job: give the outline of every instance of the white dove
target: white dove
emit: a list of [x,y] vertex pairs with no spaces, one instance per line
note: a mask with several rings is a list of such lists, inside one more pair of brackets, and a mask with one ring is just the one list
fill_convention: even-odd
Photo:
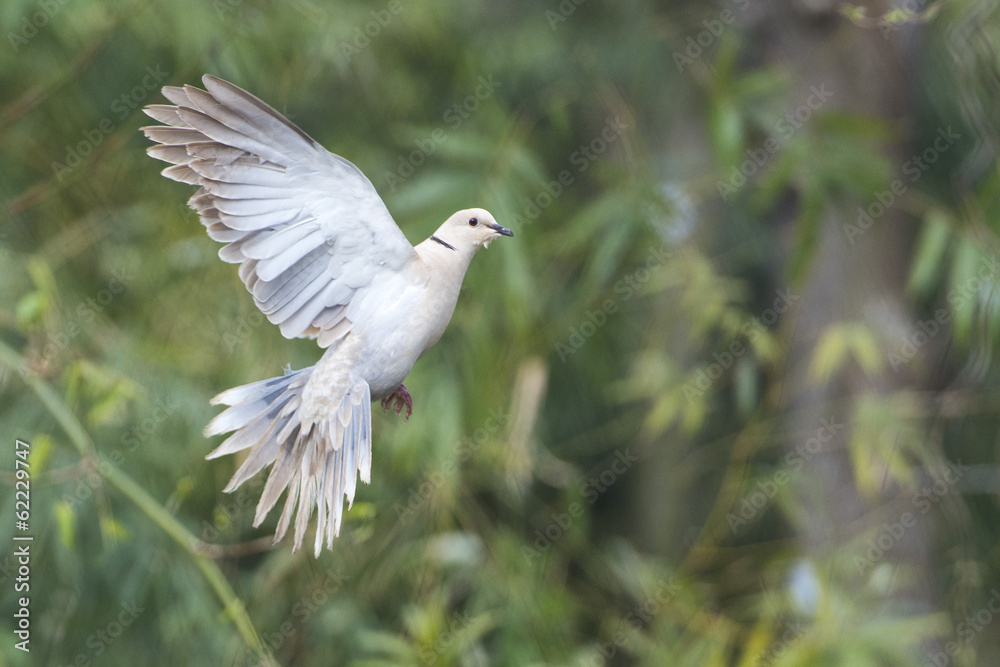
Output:
[[466,270],[476,252],[497,237],[514,235],[485,210],[476,208],[454,212],[430,238],[413,248],[397,226],[371,183],[354,164],[328,151],[266,103],[229,82],[205,74],[205,90],[191,86],[162,88],[164,96],[175,105],[149,105],[144,112],[166,125],[141,128],[148,138],[160,144],[147,149],[151,156],[174,164],[161,172],[170,179],[201,186],[187,203],[198,212],[211,238],[227,244],[218,253],[223,261],[240,264],[239,274],[258,307],[286,338],[311,337],[326,351],[317,365],[224,391],[211,401],[229,406],[205,428],[206,436],[235,432],[206,458],[252,450],[224,490],[230,493],[269,464],[273,464],[255,514],[254,527],[261,523],[287,487],[288,493],[273,541],[284,537],[297,506],[293,551],[299,550],[315,504],[318,514],[314,553],[319,556],[324,538],[329,549],[341,526],[344,496],[353,503],[357,473],[368,484],[371,466],[371,401],[413,412],[411,399],[402,383],[415,363],[442,335],[452,315]]

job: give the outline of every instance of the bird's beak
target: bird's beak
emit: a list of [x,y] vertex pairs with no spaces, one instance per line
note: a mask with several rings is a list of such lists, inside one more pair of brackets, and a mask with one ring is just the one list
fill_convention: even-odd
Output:
[[492,229],[501,235],[512,237],[513,233],[510,229],[503,227],[498,224],[494,223],[487,223],[486,226]]

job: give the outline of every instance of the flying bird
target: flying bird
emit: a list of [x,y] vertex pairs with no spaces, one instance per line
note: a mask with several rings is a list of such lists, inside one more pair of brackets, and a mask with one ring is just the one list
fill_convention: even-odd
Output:
[[222,261],[239,264],[239,275],[258,307],[286,338],[312,338],[326,351],[316,365],[224,391],[211,402],[229,406],[206,426],[206,436],[233,432],[207,459],[251,450],[225,489],[229,493],[270,464],[271,468],[255,513],[254,526],[259,526],[287,488],[274,542],[283,539],[295,514],[294,551],[300,549],[314,506],[318,515],[314,552],[318,558],[325,540],[328,549],[341,528],[344,496],[350,506],[355,496],[357,475],[368,484],[371,470],[371,402],[412,414],[412,399],[402,383],[415,363],[442,335],[452,315],[466,270],[477,251],[501,236],[514,235],[483,208],[456,211],[426,240],[414,247],[399,229],[371,182],[353,163],[328,151],[273,108],[246,91],[215,76],[203,76],[204,88],[164,86],[162,93],[173,105],[147,105],[144,113],[165,125],[141,128],[148,138],[159,144],[146,150],[153,157],[173,164],[161,172],[173,180],[200,186],[187,203],[198,213],[211,239],[227,244],[218,251]]

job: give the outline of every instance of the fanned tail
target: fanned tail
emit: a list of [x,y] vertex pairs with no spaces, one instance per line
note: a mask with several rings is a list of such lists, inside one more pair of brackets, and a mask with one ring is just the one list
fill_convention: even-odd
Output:
[[371,398],[369,385],[360,379],[344,394],[331,419],[303,422],[300,412],[303,391],[313,371],[313,366],[278,377],[234,388],[217,395],[211,403],[231,406],[213,419],[205,429],[206,437],[233,431],[232,435],[205,458],[211,459],[250,448],[251,452],[224,490],[230,493],[269,464],[273,464],[256,510],[254,526],[259,526],[287,487],[288,493],[273,541],[278,542],[285,535],[297,506],[298,514],[295,524],[294,552],[300,548],[315,504],[318,515],[314,552],[319,557],[325,535],[327,548],[331,548],[342,522],[344,495],[351,506],[356,491],[357,469],[364,483],[370,482],[371,456]]

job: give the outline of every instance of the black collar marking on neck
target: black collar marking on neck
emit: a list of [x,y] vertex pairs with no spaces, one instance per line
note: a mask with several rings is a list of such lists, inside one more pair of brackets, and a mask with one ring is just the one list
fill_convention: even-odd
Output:
[[457,249],[450,244],[439,238],[435,235],[431,235],[430,239],[454,251]]

